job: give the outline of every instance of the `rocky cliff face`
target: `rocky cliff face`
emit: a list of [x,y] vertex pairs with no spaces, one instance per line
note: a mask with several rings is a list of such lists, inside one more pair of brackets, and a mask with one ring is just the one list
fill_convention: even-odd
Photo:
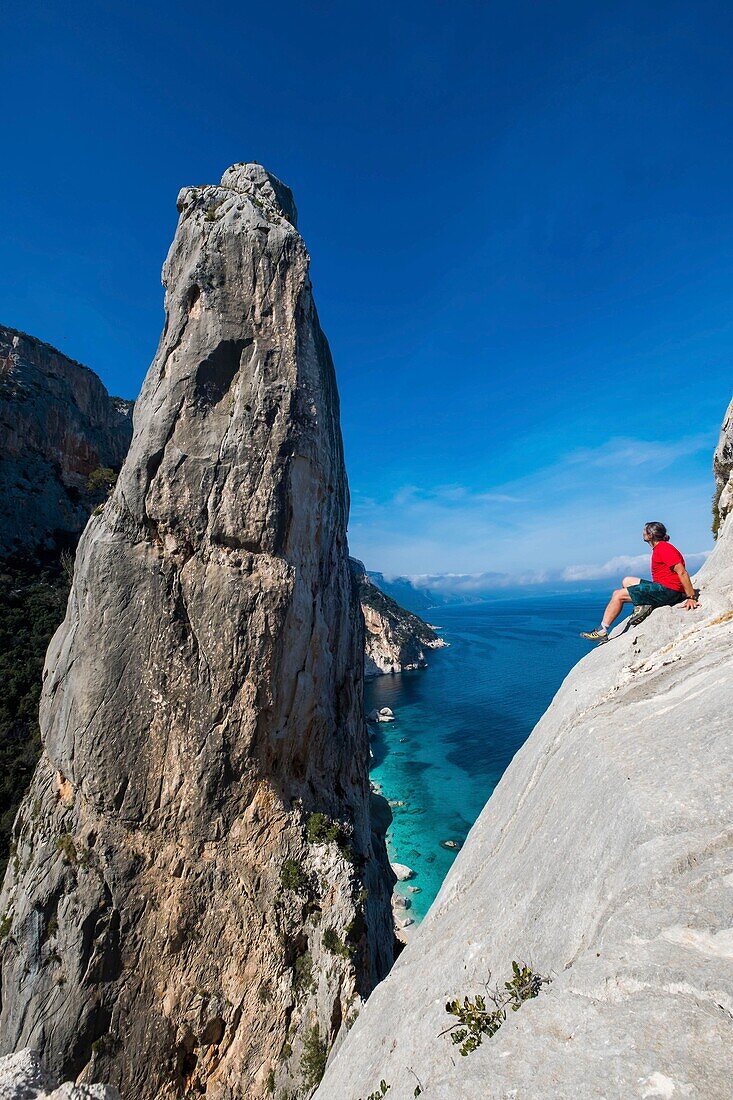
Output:
[[179,196],[180,222],[164,268],[167,324],[135,410],[133,442],[112,497],[86,528],[79,545],[67,615],[48,649],[41,712],[44,752],[15,825],[15,846],[2,894],[2,1051],[36,1048],[53,1076],[107,1081],[135,1099],[195,1096],[259,1098],[269,1092],[306,1095],[320,1076],[328,1047],[392,960],[391,880],[382,839],[370,829],[367,742],[362,706],[362,629],[345,543],[348,502],[332,360],[313,305],[306,252],[289,189],[256,164],[229,168],[220,185],[184,189]]
[[[733,518],[724,519],[715,549],[697,578],[703,606],[694,612],[670,608],[656,610],[639,628],[622,633],[581,661],[565,680],[553,703],[507,771],[473,829],[421,928],[372,997],[326,1072],[317,1100],[357,1100],[390,1085],[389,1100],[480,1100],[530,1096],[535,1100],[574,1100],[578,1097],[698,1097],[716,1100],[729,1096],[733,1070],[733,931],[730,918],[733,853],[730,813],[731,714],[733,701]],[[512,978],[512,960],[522,961],[553,980],[464,1058],[444,1032],[457,1019],[445,1011],[448,999],[473,997]],[[730,446],[730,414],[722,448]],[[723,474],[719,448],[715,471]]]
[[427,667],[425,649],[443,648],[447,643],[439,637],[434,629],[416,615],[404,609],[375,585],[365,570],[363,563],[352,558],[351,565],[357,584],[365,626],[365,676],[370,677]]
[[721,524],[733,508],[733,400],[726,412],[714,458],[715,493],[713,500],[713,530],[717,537]]
[[75,539],[83,528],[92,507],[97,503],[94,488],[89,487],[89,477],[101,468],[120,469],[132,435],[131,413],[132,403],[110,397],[96,374],[35,338],[0,326],[0,556],[22,555],[54,549],[57,539]]

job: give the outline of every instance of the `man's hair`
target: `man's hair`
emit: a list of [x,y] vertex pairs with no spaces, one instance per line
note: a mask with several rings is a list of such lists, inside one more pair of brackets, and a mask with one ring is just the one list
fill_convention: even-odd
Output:
[[657,521],[653,521],[645,524],[644,529],[644,534],[649,538],[656,541],[669,541],[670,537],[664,524]]

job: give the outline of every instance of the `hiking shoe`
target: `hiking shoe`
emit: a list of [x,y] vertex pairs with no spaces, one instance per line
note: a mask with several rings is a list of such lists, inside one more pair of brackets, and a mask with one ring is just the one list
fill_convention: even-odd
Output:
[[629,617],[628,626],[630,627],[634,627],[638,625],[650,615],[655,608],[651,605],[638,605]]
[[589,632],[581,632],[579,636],[589,641],[593,641],[600,645],[609,642],[608,633],[597,629]]

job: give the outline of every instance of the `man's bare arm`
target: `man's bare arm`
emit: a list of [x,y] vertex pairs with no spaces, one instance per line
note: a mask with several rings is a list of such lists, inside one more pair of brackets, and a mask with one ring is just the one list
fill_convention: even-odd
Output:
[[685,602],[686,609],[693,609],[699,606],[689,574],[684,566],[680,563],[679,563],[672,568],[677,573],[683,586],[687,599]]

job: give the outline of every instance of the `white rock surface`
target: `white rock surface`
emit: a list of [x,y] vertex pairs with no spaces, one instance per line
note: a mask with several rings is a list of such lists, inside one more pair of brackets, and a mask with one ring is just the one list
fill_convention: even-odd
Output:
[[56,1088],[52,1078],[45,1070],[37,1053],[27,1048],[16,1053],[0,1058],[0,1100],[119,1100],[119,1093],[114,1087],[101,1084],[79,1084],[67,1082]]
[[[418,1073],[424,1100],[576,1100],[580,1098],[684,1097],[717,1100],[730,1097],[733,1074],[733,861],[730,768],[733,755],[733,520],[726,519],[714,551],[696,580],[703,593],[700,610],[664,609],[584,658],[566,679],[551,706],[512,763],[474,827],[413,943],[406,947],[387,979],[378,986],[330,1066],[316,1095],[319,1100],[357,1100],[386,1081],[395,1100],[413,1097]],[[445,1000],[483,992],[484,983],[508,980],[514,958],[553,978],[549,988],[508,1018],[497,1035],[464,1058],[443,1032],[450,1023]]]

